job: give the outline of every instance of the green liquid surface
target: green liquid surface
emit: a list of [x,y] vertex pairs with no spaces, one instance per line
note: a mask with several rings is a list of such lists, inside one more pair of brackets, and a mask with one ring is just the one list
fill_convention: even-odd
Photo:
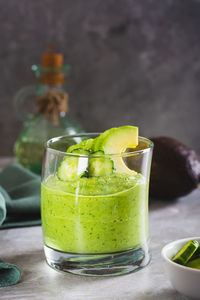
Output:
[[55,176],[50,176],[47,180],[42,183],[41,194],[41,207],[44,242],[48,247],[64,252],[89,254],[90,253],[111,253],[131,249],[140,246],[146,242],[148,237],[148,193],[147,185],[143,176],[139,174],[132,176],[124,174],[113,174],[115,175],[100,177],[82,178],[76,181],[62,182]]

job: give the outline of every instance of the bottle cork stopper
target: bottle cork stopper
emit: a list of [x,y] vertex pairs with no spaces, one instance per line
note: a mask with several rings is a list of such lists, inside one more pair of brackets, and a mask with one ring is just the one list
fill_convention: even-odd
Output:
[[43,71],[40,78],[40,82],[41,84],[54,85],[60,85],[64,84],[64,73],[61,68],[63,65],[63,56],[61,53],[57,53],[55,45],[51,43],[48,43],[46,47],[46,51],[45,53],[41,55],[41,64],[43,68],[51,68]]
[[63,63],[63,55],[59,53],[56,53],[56,49],[54,44],[49,43],[46,47],[46,53],[45,53],[41,55],[41,59],[42,67],[62,67]]

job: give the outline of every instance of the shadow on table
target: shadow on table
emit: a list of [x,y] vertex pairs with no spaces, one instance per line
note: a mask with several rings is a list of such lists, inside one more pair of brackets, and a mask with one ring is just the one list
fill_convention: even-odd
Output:
[[200,189],[200,188],[197,188],[187,195],[176,198],[167,199],[157,198],[150,196],[149,201],[149,209],[152,210],[156,210],[163,209],[167,207],[176,205],[179,202],[188,203],[192,201],[199,203]]
[[149,202],[149,208],[150,212],[152,210],[157,210],[165,208],[171,206],[175,205],[179,200],[181,198],[165,199],[163,200],[157,199],[150,197]]
[[85,281],[89,282],[90,281],[98,281],[105,280],[105,278],[95,277],[87,277],[74,275],[69,273],[65,273],[57,271],[48,266],[45,260],[45,257],[43,249],[39,250],[35,250],[20,254],[11,256],[3,256],[3,260],[15,265],[20,269],[22,274],[21,281],[26,282],[30,280],[33,281],[37,278],[37,281],[41,277],[43,281],[48,280],[50,285],[51,280],[55,283],[56,281],[60,284],[69,280],[72,288],[73,285],[77,286],[78,282]]

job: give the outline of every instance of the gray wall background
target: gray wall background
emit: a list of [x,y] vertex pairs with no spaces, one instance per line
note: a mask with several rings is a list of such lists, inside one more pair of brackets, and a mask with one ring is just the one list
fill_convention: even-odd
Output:
[[1,68],[0,77],[0,132],[1,138],[0,155],[11,155],[14,141],[22,128],[21,124],[16,118],[13,109],[13,96],[22,87],[35,82],[34,74],[30,70],[31,65],[40,63],[40,55],[44,50],[46,43],[50,41],[56,43],[59,50],[64,53],[66,63],[70,64],[72,68],[67,83],[70,99],[70,106],[72,115],[81,122],[87,131],[100,131],[113,126],[129,124],[140,126],[140,135],[150,136],[165,135],[175,137],[200,152],[199,115],[200,117],[200,1],[192,0],[68,0],[0,0],[0,64]]

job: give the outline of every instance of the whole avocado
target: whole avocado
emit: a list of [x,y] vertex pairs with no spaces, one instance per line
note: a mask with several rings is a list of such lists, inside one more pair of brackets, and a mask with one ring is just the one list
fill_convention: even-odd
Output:
[[150,183],[150,196],[157,198],[176,198],[188,194],[198,186],[200,179],[200,163],[197,156],[195,152],[180,142],[172,138],[168,137],[156,137],[151,139],[154,143],[154,151],[153,155],[151,172]]

